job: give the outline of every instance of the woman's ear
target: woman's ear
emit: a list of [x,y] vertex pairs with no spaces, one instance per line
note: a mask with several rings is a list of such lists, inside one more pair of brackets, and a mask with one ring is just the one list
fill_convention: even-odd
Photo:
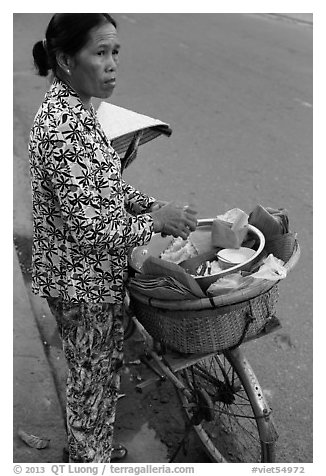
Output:
[[61,52],[58,52],[56,55],[57,63],[58,65],[64,73],[70,75],[71,69],[71,58],[67,55]]

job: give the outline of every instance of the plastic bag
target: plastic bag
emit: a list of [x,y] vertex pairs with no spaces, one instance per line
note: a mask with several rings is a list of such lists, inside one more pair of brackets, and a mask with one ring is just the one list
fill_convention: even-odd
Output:
[[251,274],[251,277],[255,279],[265,279],[275,281],[286,278],[287,274],[287,270],[284,266],[284,262],[276,257],[272,254],[269,254],[267,258],[264,260],[262,265],[257,272]]
[[222,277],[210,285],[207,291],[207,296],[217,296],[229,293],[230,292],[238,290],[248,285],[253,282],[253,280],[250,275],[246,276],[242,276],[240,271],[237,273],[233,273]]

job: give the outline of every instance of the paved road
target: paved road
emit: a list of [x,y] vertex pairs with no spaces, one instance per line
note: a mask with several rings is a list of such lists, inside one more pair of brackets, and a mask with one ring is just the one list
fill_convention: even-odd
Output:
[[257,15],[203,15],[124,16],[121,20],[121,34],[126,36],[122,59],[121,84],[114,99],[118,103],[166,120],[175,130],[170,139],[159,141],[145,151],[143,157],[128,170],[128,178],[142,188],[161,196],[195,202],[202,216],[211,216],[236,206],[249,211],[257,204],[288,208],[292,229],[297,231],[302,249],[302,258],[298,267],[281,287],[279,313],[283,318],[283,329],[275,336],[248,346],[248,354],[263,386],[270,397],[280,432],[278,460],[286,462],[312,461],[312,271],[310,254],[312,246],[312,28]]
[[[241,14],[122,14],[118,17],[122,46],[119,82],[111,102],[169,122],[174,132],[170,139],[163,138],[144,146],[137,160],[126,172],[126,179],[144,191],[162,198],[195,203],[201,216],[210,217],[237,206],[248,212],[257,204],[288,209],[292,229],[298,232],[302,255],[299,265],[281,287],[279,311],[284,328],[274,336],[248,345],[247,353],[272,404],[280,435],[278,454],[278,462],[312,462],[312,266],[311,261],[312,239],[312,26],[267,15]],[[31,121],[47,86],[44,80],[31,75],[30,53],[33,42],[43,37],[49,14],[17,14],[15,20],[14,63],[15,120],[14,169],[15,186],[14,209],[14,231],[27,236],[31,234],[26,143]]]

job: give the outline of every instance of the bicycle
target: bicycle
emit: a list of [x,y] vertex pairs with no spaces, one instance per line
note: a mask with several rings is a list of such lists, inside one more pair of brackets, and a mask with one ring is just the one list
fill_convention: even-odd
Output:
[[[189,431],[193,428],[203,444],[207,454],[215,462],[221,463],[230,462],[275,462],[275,443],[277,439],[277,435],[271,413],[260,386],[248,362],[242,354],[239,349],[227,352],[221,355],[215,353],[199,355],[193,358],[166,354],[160,356],[158,352],[148,348],[145,352],[145,358],[141,356],[141,361],[153,371],[154,376],[136,385],[137,390],[141,391],[146,387],[160,381],[169,380],[176,388],[185,415],[188,420],[184,437],[170,461],[173,461]],[[148,341],[148,334],[133,315],[134,325],[144,338]],[[220,405],[217,423],[214,405]],[[222,442],[224,448],[217,448],[217,440]],[[232,410],[238,405],[242,405],[239,412]],[[250,448],[253,441],[259,442],[259,449],[256,442],[254,448]],[[233,429],[235,425],[240,428],[241,433]],[[244,424],[241,419],[248,419]],[[253,420],[258,427],[253,427]],[[232,440],[235,434],[237,441]],[[250,450],[248,455],[248,446]]]
[[[187,421],[185,437],[193,427],[211,460],[218,463],[237,462],[274,462],[276,441],[278,437],[271,409],[255,374],[241,348],[241,344],[267,335],[282,326],[274,313],[278,294],[278,283],[263,280],[257,286],[245,291],[231,293],[225,296],[181,302],[170,302],[149,298],[129,289],[133,312],[126,312],[125,338],[129,338],[136,328],[144,338],[146,356],[141,359],[155,374],[135,387],[140,390],[151,384],[168,379],[176,389]],[[131,119],[132,126],[127,126],[114,137],[110,137],[110,123],[106,132],[121,155],[125,151],[122,167],[126,167],[136,158],[138,145],[163,134],[170,135],[171,131],[168,125],[144,116],[134,123],[135,113],[119,108],[119,115],[125,111],[127,121]],[[183,319],[194,326],[194,331],[206,337],[201,328],[206,326],[210,338],[208,345],[196,342],[195,348],[188,351],[188,332],[178,326]],[[284,266],[290,271],[296,264],[300,255],[299,244],[295,242],[291,255]],[[232,319],[226,319],[231,315],[237,318],[230,329]],[[185,335],[175,336],[175,328]],[[114,113],[117,107],[106,104]],[[224,336],[230,331],[231,336]]]
[[[151,322],[157,320],[157,305],[164,305],[162,301],[150,299],[130,290],[133,313],[128,316],[127,336],[131,334],[132,326],[130,320],[143,337],[145,342],[150,342],[146,349],[147,359],[142,359],[156,375],[136,386],[140,390],[158,381],[168,379],[176,389],[187,420],[186,434],[193,428],[212,461],[220,463],[233,462],[275,462],[275,446],[278,436],[271,410],[253,370],[241,349],[241,344],[267,335],[282,327],[276,315],[264,317],[265,323],[258,332],[248,333],[250,323],[242,330],[239,341],[234,345],[224,350],[191,354],[176,351],[175,346],[171,349],[157,332],[164,332],[153,328]],[[277,297],[277,284],[264,283],[265,291],[242,302],[240,295],[234,296],[228,298],[232,304],[225,303],[222,307],[215,306],[217,312],[236,307],[241,308],[256,299],[268,294],[273,302]],[[299,258],[300,251],[298,243],[287,265],[288,271],[294,267]],[[168,319],[174,316],[186,311],[164,309],[162,319]],[[153,349],[153,342],[159,342],[161,353]],[[180,307],[180,303],[174,303],[175,308]]]

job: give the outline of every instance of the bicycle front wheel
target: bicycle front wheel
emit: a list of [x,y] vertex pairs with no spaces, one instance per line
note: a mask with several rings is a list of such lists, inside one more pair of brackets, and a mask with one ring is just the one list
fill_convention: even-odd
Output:
[[189,424],[191,424],[202,442],[207,453],[214,462],[273,462],[277,435],[268,405],[258,382],[248,362],[238,349],[223,354],[206,357],[192,365],[177,372],[177,377],[184,385],[187,391],[178,390]]

